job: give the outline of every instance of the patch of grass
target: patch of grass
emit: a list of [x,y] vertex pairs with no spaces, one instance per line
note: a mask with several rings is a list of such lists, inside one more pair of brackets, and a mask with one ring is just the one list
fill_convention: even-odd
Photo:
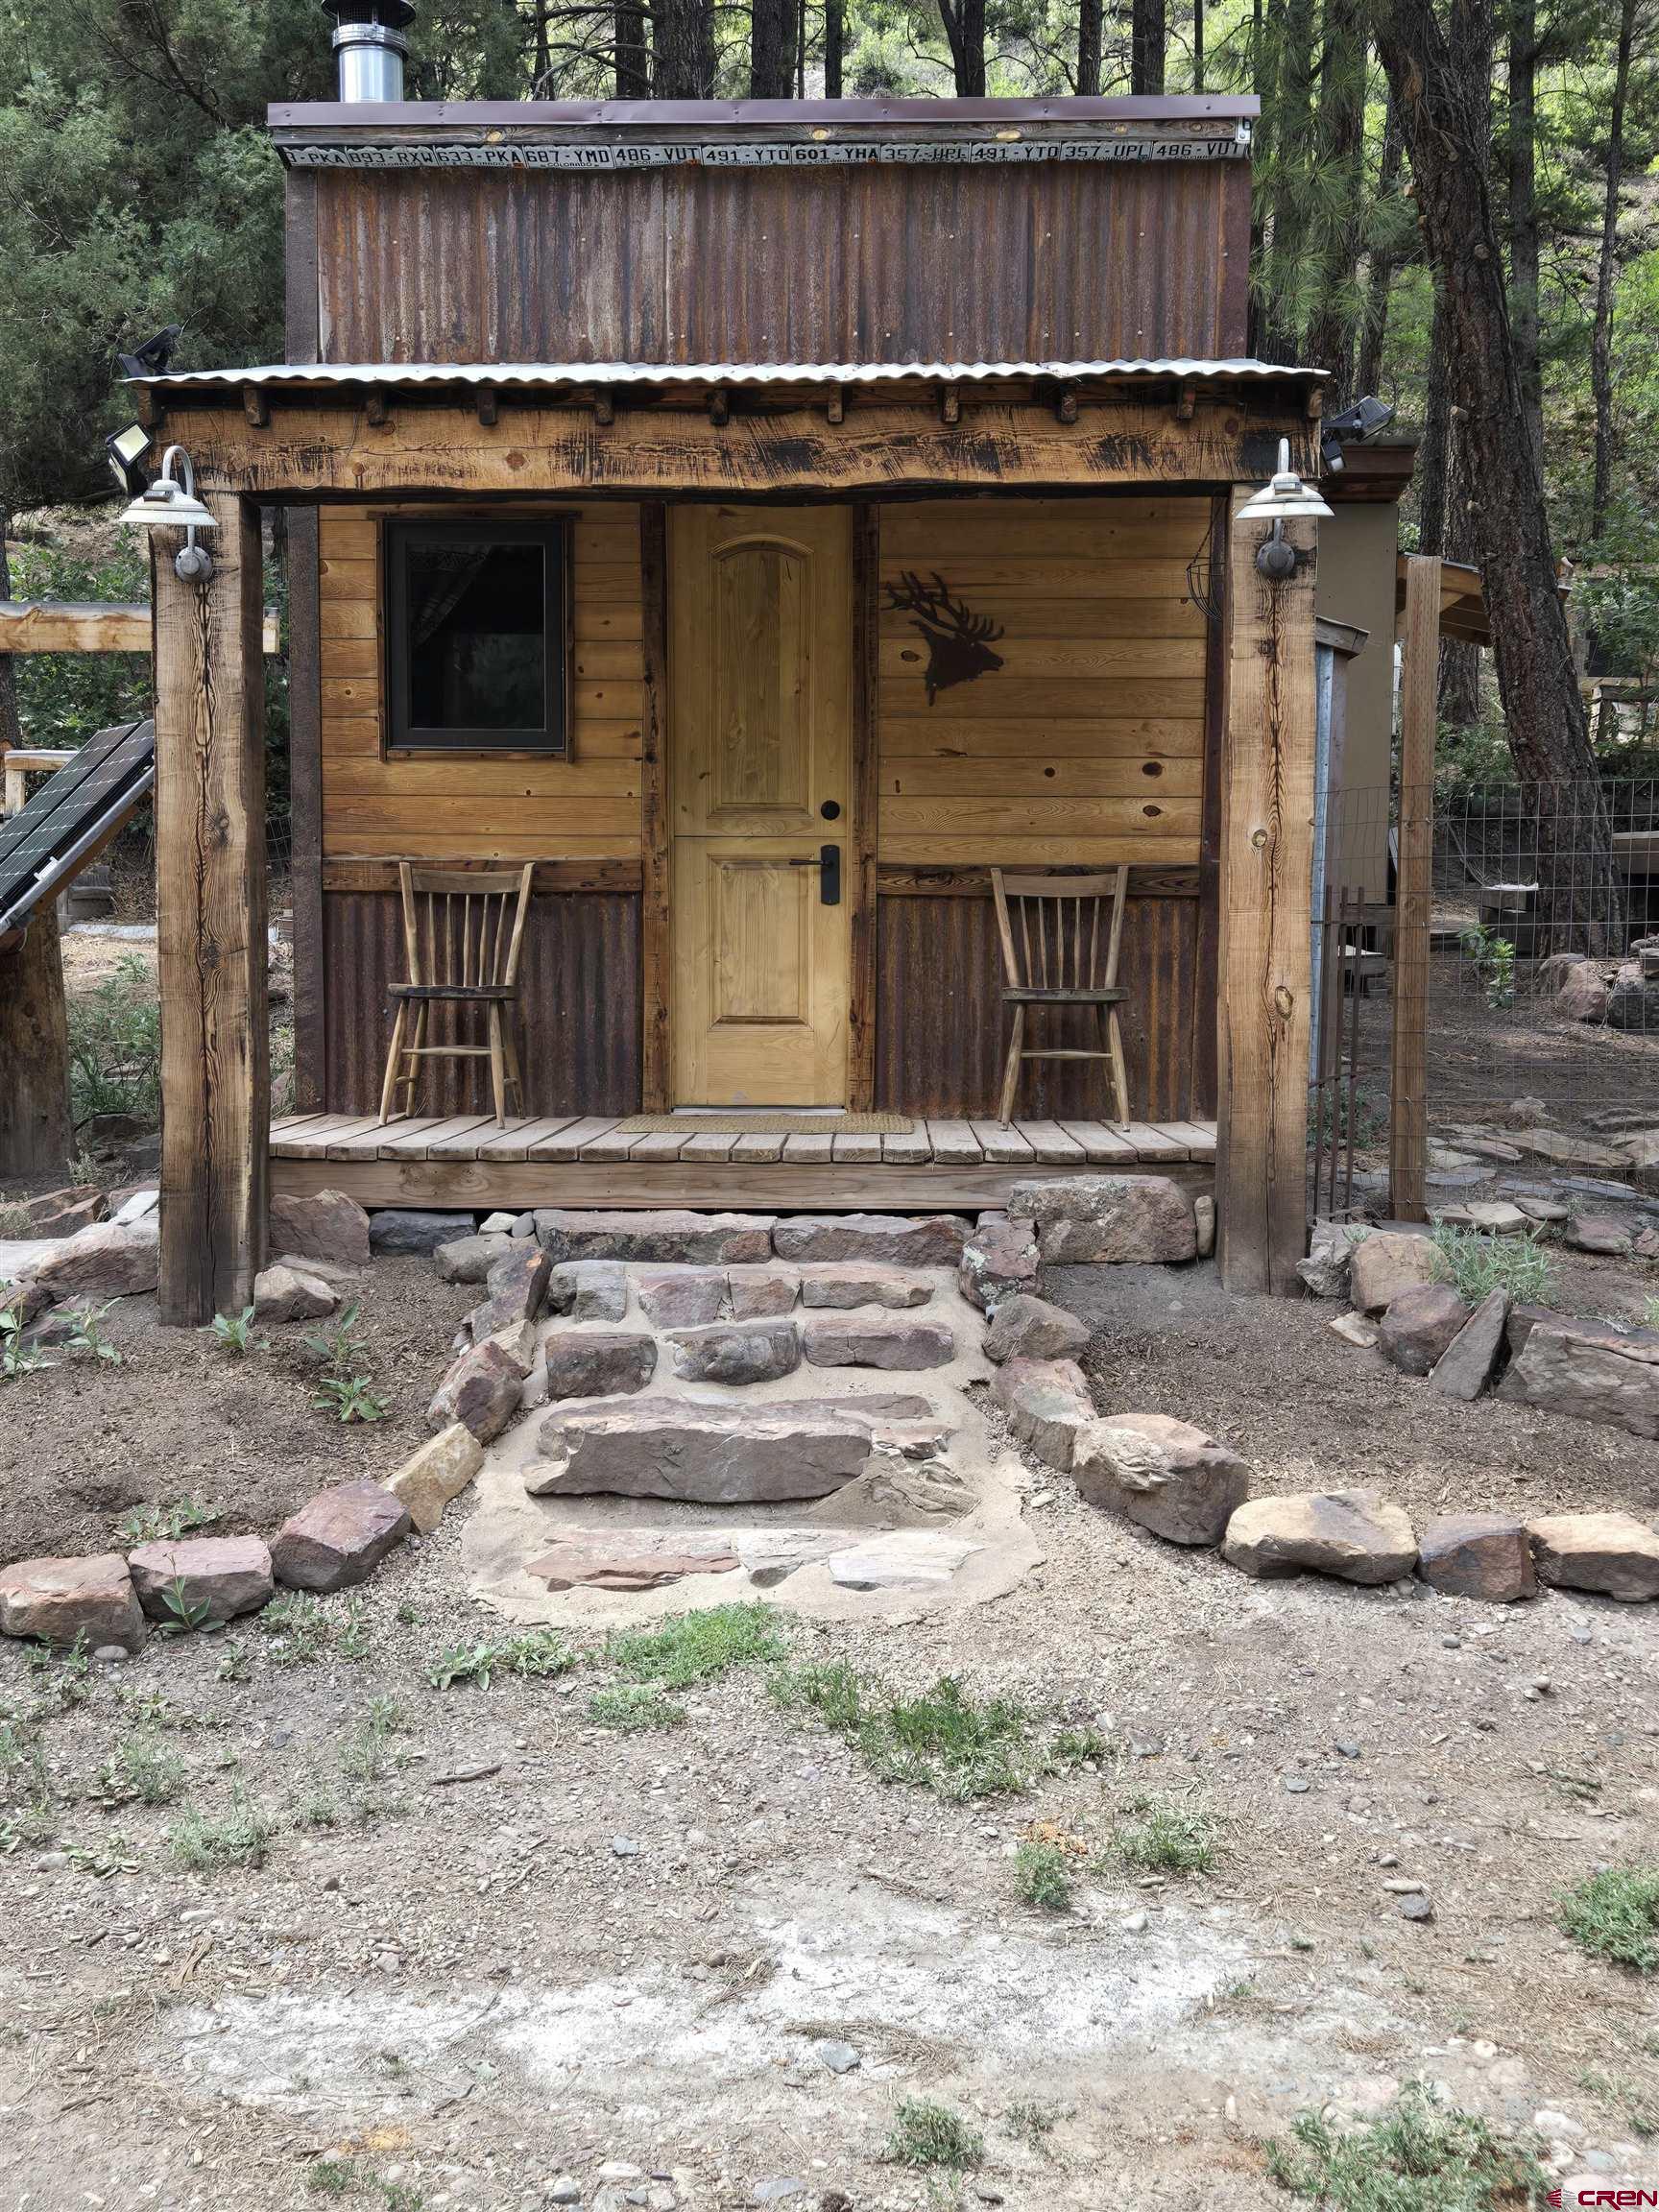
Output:
[[177,1753],[144,1738],[134,1737],[123,1742],[99,1769],[99,1784],[107,1797],[119,1802],[134,1800],[151,1807],[171,1803],[180,1795],[185,1782],[184,1762]]
[[977,1703],[950,1677],[942,1678],[931,1690],[908,1698],[893,1695],[878,1683],[867,1682],[845,1662],[808,1665],[776,1678],[773,1687],[781,1702],[812,1710],[828,1728],[852,1740],[881,1780],[928,1789],[954,1802],[1024,1790],[1031,1775],[1026,1745],[1031,1719],[1022,1707],[1002,1698]]
[[1339,2130],[1320,2113],[1305,2112],[1292,2124],[1291,2140],[1276,2139],[1262,2146],[1268,2176],[1288,2194],[1326,2212],[1505,2212],[1541,2201],[1547,2179],[1528,2151],[1496,2134],[1485,2121],[1448,2104],[1423,2083],[1409,2083],[1379,2121],[1348,2131]]
[[309,2192],[325,2196],[344,2196],[358,2187],[361,2179],[358,2170],[350,2161],[340,2159],[318,2159],[307,2169],[306,2185]]
[[220,1517],[218,1510],[187,1497],[167,1502],[135,1507],[116,1523],[112,1535],[122,1549],[135,1548],[152,1542],[179,1542],[196,1529],[209,1525]]
[[1112,1757],[1112,1746],[1106,1738],[1092,1726],[1063,1728],[1048,1746],[1047,1763],[1050,1771],[1065,1772],[1086,1766],[1104,1766]]
[[368,1656],[371,1647],[370,1631],[362,1599],[353,1593],[347,1598],[345,1622],[340,1631],[338,1648],[341,1657],[354,1661]]
[[319,1599],[308,1592],[288,1592],[273,1600],[258,1617],[262,1630],[274,1639],[273,1655],[280,1665],[315,1664],[326,1654],[332,1636],[332,1619]]
[[290,1817],[297,1828],[311,1831],[327,1831],[337,1826],[340,1818],[339,1808],[331,1792],[320,1780],[312,1779],[290,1803]]
[[60,1648],[37,1644],[30,1648],[26,1664],[36,1693],[64,1711],[83,1705],[90,1695],[90,1667],[84,1630],[70,1647]]
[[1659,1295],[1648,1295],[1644,1302],[1644,1326],[1650,1331],[1659,1332]]
[[1503,1288],[1516,1303],[1548,1304],[1555,1290],[1555,1266],[1542,1244],[1543,1229],[1528,1230],[1515,1236],[1492,1236],[1440,1222],[1431,1233],[1439,1270],[1469,1305],[1479,1304],[1493,1288]]
[[1005,2123],[1012,2133],[1033,2151],[1045,2152],[1047,2137],[1059,2121],[1069,2115],[1066,2107],[1037,2100],[1017,2100],[1008,2106],[1004,2115]]
[[660,1628],[614,1635],[608,1641],[606,1657],[617,1671],[637,1681],[655,1681],[671,1690],[718,1677],[735,1667],[773,1662],[786,1655],[775,1610],[761,1601],[722,1605],[667,1620]]
[[1070,1908],[1072,1892],[1070,1870],[1066,1853],[1055,1843],[1028,1839],[1019,1844],[1015,1864],[1015,1882],[1019,1894],[1027,1905],[1046,1911],[1063,1912]]
[[944,2168],[962,2172],[977,2166],[984,2154],[983,2135],[950,2107],[923,2098],[904,2098],[898,2106],[885,2152],[892,2161],[914,2168]]
[[372,1698],[366,1711],[349,1731],[340,1750],[340,1767],[349,1781],[359,1783],[378,1782],[406,1764],[402,1755],[394,1747],[393,1739],[407,1729],[402,1710],[392,1697]]
[[156,981],[145,961],[134,954],[121,959],[112,974],[89,992],[77,993],[67,1000],[67,1017],[72,1113],[77,1125],[99,1114],[130,1115],[152,1126],[158,1121],[160,1092],[160,1021]]
[[1125,1809],[1130,1817],[1116,1827],[1112,1847],[1126,1865],[1146,1872],[1185,1874],[1209,1872],[1216,1860],[1216,1824],[1213,1815],[1198,1807],[1143,1797],[1135,1800]]
[[427,1668],[426,1680],[440,1691],[467,1682],[487,1689],[497,1674],[528,1678],[560,1675],[576,1666],[576,1658],[559,1633],[549,1629],[532,1629],[511,1637],[446,1647]]
[[232,1864],[259,1866],[263,1862],[267,1845],[277,1831],[277,1822],[236,1791],[228,1813],[214,1820],[191,1806],[167,1830],[166,1839],[173,1856],[186,1870],[203,1871]]
[[1647,1975],[1659,1971],[1659,1865],[1604,1870],[1583,1881],[1558,1896],[1559,1920],[1564,1932],[1587,1953]]
[[1649,2140],[1659,2135],[1659,2096],[1635,2081],[1595,2068],[1580,2075],[1580,2086],[1621,2111],[1633,2135],[1642,2140]]
[[598,1724],[620,1733],[635,1733],[668,1730],[684,1725],[686,1717],[684,1709],[647,1684],[619,1685],[596,1692],[589,1700],[588,1717]]

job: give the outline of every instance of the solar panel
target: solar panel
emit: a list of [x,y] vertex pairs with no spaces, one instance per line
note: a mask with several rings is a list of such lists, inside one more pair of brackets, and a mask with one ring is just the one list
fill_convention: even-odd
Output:
[[155,738],[153,720],[147,719],[99,732],[80,748],[73,760],[57,770],[19,812],[0,825],[0,938],[21,927],[43,896],[56,896],[144,796],[154,782]]

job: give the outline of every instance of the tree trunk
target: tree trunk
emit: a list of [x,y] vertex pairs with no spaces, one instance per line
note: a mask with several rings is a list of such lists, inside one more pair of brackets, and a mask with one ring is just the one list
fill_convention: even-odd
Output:
[[614,60],[614,89],[617,100],[643,100],[650,98],[650,86],[645,11],[636,0],[615,0],[613,12]]
[[1425,553],[1444,553],[1450,423],[1449,320],[1440,284],[1436,277],[1430,347],[1425,422],[1415,473],[1418,507],[1418,551]]
[[[1477,480],[1472,476],[1466,416],[1459,407],[1452,408],[1447,442],[1445,484],[1445,517],[1442,549],[1447,560],[1465,563],[1476,562],[1478,550],[1473,511]],[[1437,697],[1439,720],[1453,729],[1466,730],[1479,719],[1479,647],[1449,640],[1440,646]]]
[[0,1177],[60,1173],[72,1150],[66,1017],[57,905],[49,897],[35,909],[23,943],[0,953]]
[[652,91],[654,99],[682,101],[712,98],[714,89],[714,50],[712,0],[654,0],[653,12],[655,59]]
[[1204,0],[1193,0],[1192,12],[1192,69],[1194,93],[1200,95],[1205,92],[1205,41]]
[[1273,74],[1270,185],[1271,233],[1265,264],[1262,350],[1268,360],[1294,361],[1300,357],[1300,301],[1308,231],[1309,153],[1311,137],[1313,0],[1284,0],[1276,27],[1269,25],[1269,44],[1278,43],[1270,64]]
[[938,0],[941,20],[951,54],[956,97],[982,99],[985,95],[985,0]]
[[1324,400],[1328,410],[1345,405],[1354,393],[1356,303],[1362,220],[1365,79],[1368,45],[1360,0],[1328,0],[1316,137],[1320,190],[1314,202],[1314,237],[1317,272],[1315,303],[1307,337],[1306,359],[1333,372]]
[[[1542,481],[1527,428],[1485,157],[1489,84],[1468,82],[1434,16],[1432,0],[1379,0],[1376,36],[1410,149],[1425,243],[1446,307],[1453,403],[1463,409],[1470,478],[1482,489],[1473,517],[1510,748],[1523,781],[1534,791],[1540,826],[1540,899],[1544,933],[1551,945],[1601,951],[1622,940],[1623,899],[1613,861],[1609,816],[1597,774],[1556,579]],[[1488,0],[1455,0],[1454,35],[1465,13],[1476,44],[1489,16]]]
[[[13,658],[10,655],[0,655],[0,754],[21,744],[21,730],[18,710]],[[11,585],[6,540],[10,517],[5,508],[0,505],[0,600],[10,596]]]
[[1541,474],[1543,466],[1543,424],[1539,325],[1540,234],[1536,196],[1536,76],[1538,45],[1536,0],[1508,0],[1507,77],[1508,94],[1505,138],[1510,302],[1519,377],[1527,426]]
[[825,0],[825,94],[827,99],[840,99],[843,95],[843,77],[845,39],[845,14],[844,0]]
[[1131,0],[1131,92],[1133,96],[1161,96],[1165,90],[1166,60],[1166,0]]
[[[1358,394],[1376,394],[1380,385],[1390,301],[1390,290],[1397,259],[1390,243],[1378,246],[1370,254],[1364,297],[1356,386]],[[1397,107],[1391,96],[1387,102],[1383,134],[1380,156],[1375,206],[1382,214],[1399,191],[1403,158],[1403,139]]]
[[1635,22],[1635,0],[1622,0],[1614,89],[1610,118],[1598,280],[1592,345],[1592,382],[1596,421],[1591,526],[1591,539],[1599,539],[1607,523],[1613,457],[1613,407],[1611,344],[1614,289],[1617,271],[1617,226],[1624,150],[1623,139]]
[[1076,92],[1079,97],[1096,97],[1100,94],[1103,12],[1103,0],[1080,0],[1076,79]]
[[796,0],[752,0],[751,98],[787,101],[794,93]]

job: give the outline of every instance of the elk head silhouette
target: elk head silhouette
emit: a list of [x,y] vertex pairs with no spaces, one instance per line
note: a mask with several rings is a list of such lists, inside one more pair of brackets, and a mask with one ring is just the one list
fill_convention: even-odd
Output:
[[931,589],[915,572],[902,572],[899,584],[887,584],[889,609],[910,613],[913,627],[928,641],[929,654],[924,679],[929,707],[940,691],[1003,666],[1002,658],[990,649],[993,641],[1004,636],[1004,629],[989,617],[974,616],[960,600],[952,598],[941,574],[933,572]]

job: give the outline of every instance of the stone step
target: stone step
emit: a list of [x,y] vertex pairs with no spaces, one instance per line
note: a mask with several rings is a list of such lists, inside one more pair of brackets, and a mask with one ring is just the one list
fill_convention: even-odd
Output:
[[807,1362],[820,1367],[852,1366],[899,1371],[918,1371],[948,1365],[955,1355],[954,1335],[948,1323],[935,1320],[865,1319],[838,1313],[814,1318],[805,1324],[802,1338]]
[[579,1586],[629,1593],[660,1587],[690,1575],[745,1573],[754,1585],[772,1588],[805,1566],[823,1562],[835,1584],[856,1590],[939,1586],[947,1582],[982,1545],[933,1529],[872,1529],[864,1532],[799,1527],[750,1527],[685,1531],[588,1529],[566,1530],[548,1550],[527,1562],[525,1573],[556,1591]]

